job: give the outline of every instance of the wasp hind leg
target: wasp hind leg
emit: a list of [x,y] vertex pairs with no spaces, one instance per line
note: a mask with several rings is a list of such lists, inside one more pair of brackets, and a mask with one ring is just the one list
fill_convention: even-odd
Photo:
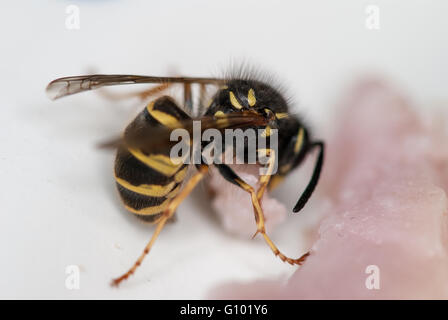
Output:
[[257,194],[252,186],[251,186],[244,181],[228,166],[224,164],[216,164],[216,166],[223,177],[228,181],[238,186],[251,195],[251,199],[254,209],[255,219],[257,227],[257,230],[253,237],[260,233],[275,255],[279,257],[283,261],[290,263],[292,265],[301,265],[305,260],[309,254],[308,252],[296,259],[290,258],[286,256],[280,251],[267,234],[265,228],[265,220],[264,216]]
[[147,245],[145,247],[142,253],[131,268],[125,273],[119,277],[112,280],[111,286],[118,286],[122,281],[127,279],[130,276],[135,273],[136,269],[140,266],[143,261],[145,257],[149,252],[157,238],[160,233],[164,227],[166,223],[173,215],[180,204],[192,191],[199,182],[203,179],[205,175],[208,171],[208,166],[203,165],[198,168],[198,170],[189,180],[181,191],[176,197],[172,199],[168,206],[162,213],[159,219],[155,223],[157,224],[156,229]]

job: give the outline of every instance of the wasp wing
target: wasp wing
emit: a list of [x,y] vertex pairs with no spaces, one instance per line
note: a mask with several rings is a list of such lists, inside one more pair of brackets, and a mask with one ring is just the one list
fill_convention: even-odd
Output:
[[72,76],[59,78],[50,82],[47,87],[46,90],[48,97],[53,100],[66,96],[86,91],[97,89],[106,86],[120,85],[142,83],[150,84],[171,83],[189,83],[212,84],[223,84],[225,80],[213,78],[189,77],[162,77],[133,75],[111,75],[95,74],[91,75]]
[[131,131],[127,130],[123,136],[118,138],[112,139],[99,145],[100,148],[107,148],[128,147],[142,149],[140,150],[155,152],[165,150],[175,145],[178,141],[171,141],[170,138],[172,131],[179,128],[186,130],[191,138],[193,135],[194,121],[199,121],[201,134],[208,129],[216,129],[222,132],[226,129],[234,129],[239,128],[243,129],[251,127],[264,126],[268,124],[269,120],[262,115],[255,112],[234,112],[219,117],[209,116],[205,116],[198,119],[192,119],[180,121],[180,125],[174,127],[156,126],[147,126],[138,128]]

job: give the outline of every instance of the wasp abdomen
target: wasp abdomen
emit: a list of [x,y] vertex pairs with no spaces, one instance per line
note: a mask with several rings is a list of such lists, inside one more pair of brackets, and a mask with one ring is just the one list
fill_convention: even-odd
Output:
[[[178,163],[171,161],[169,154],[170,150],[158,151],[154,153],[137,149],[120,147],[117,152],[115,163],[115,178],[120,196],[127,210],[149,222],[155,222],[160,216],[162,211],[166,209],[171,199],[177,195],[188,170],[188,166],[182,162]],[[130,123],[125,132],[137,128],[142,128],[146,126],[161,126],[172,127],[177,125],[179,121],[189,119],[188,115],[182,110],[177,105],[170,97],[161,97],[147,105],[143,111]]]

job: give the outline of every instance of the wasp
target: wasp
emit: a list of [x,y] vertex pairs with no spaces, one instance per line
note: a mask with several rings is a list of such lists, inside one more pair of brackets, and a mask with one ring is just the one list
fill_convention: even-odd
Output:
[[[264,136],[269,136],[273,128],[278,130],[278,149],[276,154],[272,149],[256,149],[277,161],[278,169],[274,174],[269,174],[273,161],[263,165],[267,167],[267,173],[259,177],[259,186],[257,190],[246,182],[230,167],[225,163],[213,164],[227,181],[241,188],[250,196],[254,211],[256,230],[255,236],[260,234],[276,256],[292,265],[301,265],[309,254],[309,251],[296,259],[285,256],[277,247],[266,233],[261,200],[266,189],[272,189],[294,169],[301,164],[307,155],[315,149],[319,150],[311,178],[293,209],[294,213],[300,211],[310,198],[318,182],[324,159],[324,142],[312,139],[308,129],[298,117],[292,114],[287,101],[277,88],[267,82],[249,76],[214,78],[186,77],[161,77],[130,75],[99,75],[73,76],[56,79],[47,85],[47,93],[53,99],[108,86],[131,84],[152,84],[151,88],[137,93],[144,100],[157,92],[162,92],[173,84],[183,85],[183,107],[179,106],[171,96],[162,96],[150,102],[127,127],[121,136],[110,141],[103,146],[117,149],[114,172],[117,188],[125,208],[130,212],[148,222],[156,224],[155,231],[139,257],[127,272],[112,280],[112,285],[117,286],[134,273],[150,250],[165,225],[173,216],[178,206],[207,174],[211,165],[205,163],[191,164],[173,162],[168,155],[172,143],[168,137],[174,128],[182,128],[191,132],[195,120],[201,122],[201,131],[211,127],[220,130],[239,128],[263,129]],[[214,86],[216,90],[209,104],[205,106],[200,102],[193,106],[192,85],[199,85],[201,102],[208,86]],[[187,178],[188,167],[195,167],[194,173]]]

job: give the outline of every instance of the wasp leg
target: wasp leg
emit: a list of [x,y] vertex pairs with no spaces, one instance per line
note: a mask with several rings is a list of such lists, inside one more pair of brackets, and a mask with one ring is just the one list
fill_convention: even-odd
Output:
[[260,202],[262,198],[267,186],[268,185],[275,167],[276,155],[274,150],[272,149],[263,149],[258,152],[263,151],[264,155],[269,157],[267,166],[267,170],[266,174],[261,176],[259,180],[259,188],[257,192],[257,198]]
[[192,98],[192,94],[191,83],[184,83],[184,107],[190,115],[191,113],[192,115],[193,102]]
[[134,264],[126,273],[119,277],[112,280],[111,286],[117,286],[124,280],[131,276],[141,264],[145,257],[149,252],[155,241],[162,230],[165,224],[173,215],[176,209],[180,204],[192,191],[197,184],[203,179],[205,175],[208,171],[208,166],[203,165],[198,168],[198,172],[197,172],[192,176],[183,189],[176,197],[172,199],[168,206],[163,212],[160,218],[157,222],[157,226],[155,231],[147,245],[145,247],[141,255]]
[[203,83],[201,83],[200,86],[200,91],[199,95],[198,108],[196,116],[201,116],[205,113],[206,109],[205,101],[206,97],[206,85]]
[[216,166],[223,177],[230,182],[238,186],[247,192],[250,193],[252,202],[254,209],[255,218],[257,227],[257,231],[253,237],[254,237],[259,233],[263,235],[265,241],[269,246],[275,255],[279,257],[283,261],[290,263],[292,265],[296,264],[301,265],[305,260],[309,254],[309,251],[297,259],[293,259],[286,256],[280,251],[266,233],[264,221],[265,221],[264,215],[256,194],[254,188],[241,179],[231,168],[224,164],[216,164]]

